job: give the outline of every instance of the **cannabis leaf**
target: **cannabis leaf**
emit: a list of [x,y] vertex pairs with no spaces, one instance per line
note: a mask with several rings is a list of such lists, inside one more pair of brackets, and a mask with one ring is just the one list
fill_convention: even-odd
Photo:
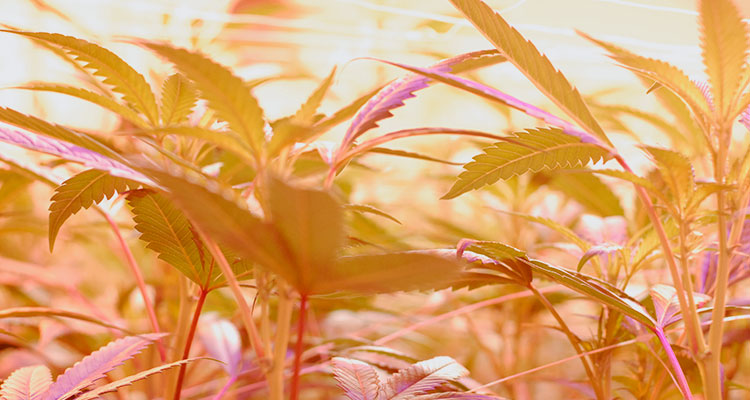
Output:
[[449,357],[442,356],[419,362],[394,374],[383,384],[384,388],[384,398],[391,400],[404,400],[413,398],[415,396],[425,394],[450,380],[459,378],[468,374],[468,370]]
[[45,366],[31,366],[20,368],[15,371],[5,380],[0,388],[0,397],[4,400],[42,400],[44,395],[52,383],[51,371]]
[[699,0],[700,20],[702,31],[702,39],[703,59],[711,87],[711,91],[718,110],[724,118],[734,118],[729,115],[734,105],[733,101],[738,91],[744,90],[744,87],[740,87],[741,77],[747,67],[746,60],[750,45],[745,24],[735,5],[729,0]]
[[473,161],[464,165],[465,171],[460,174],[457,181],[443,199],[450,199],[472,190],[530,171],[536,172],[546,168],[550,170],[585,166],[591,161],[596,162],[608,156],[609,152],[605,149],[595,144],[583,142],[579,138],[565,134],[562,130],[555,128],[541,128],[514,133],[513,142],[500,142],[484,149],[482,154],[475,156]]
[[611,147],[611,143],[602,129],[589,110],[578,91],[567,80],[562,73],[553,66],[547,57],[540,53],[532,43],[527,40],[515,29],[511,26],[496,12],[480,0],[451,0],[452,4],[463,13],[486,38],[543,93],[587,131],[594,135],[604,143]]
[[687,206],[695,191],[695,186],[694,171],[689,159],[680,153],[672,150],[649,146],[641,146],[651,157],[657,166],[661,175],[673,196],[675,197],[676,203],[681,210]]
[[135,229],[141,233],[140,239],[148,243],[146,247],[157,252],[158,257],[174,267],[202,288],[207,284],[213,261],[210,254],[203,249],[202,243],[195,233],[186,216],[168,199],[160,194],[148,189],[142,189],[130,192],[127,198],[134,214]]
[[154,341],[164,336],[164,334],[145,334],[147,335],[125,337],[114,341],[87,356],[73,366],[67,369],[62,375],[58,376],[45,395],[43,400],[65,400],[73,398],[86,388],[103,377],[109,372],[137,354]]
[[114,91],[123,95],[123,99],[130,105],[145,115],[152,124],[158,123],[158,112],[154,95],[144,77],[114,53],[96,44],[74,37],[54,33],[1,30],[2,31],[21,35],[59,47],[75,58],[84,67],[93,71],[95,75],[103,78],[104,83],[112,86]]
[[230,128],[235,132],[256,152],[260,149],[265,140],[263,111],[246,83],[227,68],[198,53],[162,44],[144,42],[141,44],[173,63],[184,76],[193,81],[203,98],[207,100],[208,106],[216,112],[218,117],[228,123]]
[[82,209],[87,209],[92,205],[100,202],[105,198],[109,199],[116,193],[122,193],[129,189],[134,189],[140,186],[139,182],[113,176],[107,171],[92,169],[80,173],[72,177],[56,188],[51,200],[49,219],[49,241],[50,251],[52,251],[56,237],[62,225],[68,218]]
[[338,386],[344,390],[347,397],[351,400],[378,400],[380,397],[381,384],[376,371],[369,365],[361,361],[339,357],[335,357],[332,361],[334,377],[338,383]]
[[163,84],[161,94],[161,117],[162,125],[168,126],[175,124],[179,124],[186,121],[198,99],[198,94],[191,82],[179,74],[173,74],[166,79]]

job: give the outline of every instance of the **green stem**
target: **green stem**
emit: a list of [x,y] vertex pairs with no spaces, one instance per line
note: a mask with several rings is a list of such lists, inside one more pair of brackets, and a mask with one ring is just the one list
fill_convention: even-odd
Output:
[[[197,302],[195,308],[182,355],[182,360],[189,358],[190,349],[191,349],[200,315],[208,293],[209,292],[202,288]],[[173,400],[180,400],[181,396],[181,392],[186,370],[186,364],[182,364],[180,367],[174,394]]]
[[[562,317],[556,310],[546,297],[536,289],[533,285],[529,284],[528,287],[541,302],[544,306],[553,316],[558,323],[561,329],[566,335],[569,341],[574,348],[577,354],[580,355],[586,354],[580,345],[580,341],[567,325]],[[591,359],[587,356],[581,356],[581,362],[585,370],[593,390],[594,390],[597,399],[605,399],[607,398],[602,391],[591,365]]]
[[[118,241],[118,242],[126,257],[127,262],[134,277],[144,302],[144,305],[147,312],[152,329],[156,333],[160,333],[160,328],[154,307],[147,293],[146,286],[143,276],[135,258],[129,247],[125,241],[115,221],[106,212],[102,212],[102,214],[112,229]],[[166,351],[162,339],[157,339],[157,346],[161,361],[166,362]]]
[[[706,394],[709,399],[722,399],[723,394],[721,376],[721,355],[724,327],[724,319],[728,289],[729,267],[729,258],[726,211],[726,197],[724,191],[717,191],[718,235],[719,239],[718,250],[718,261],[714,299],[714,307],[712,313],[712,323],[709,330],[708,347],[708,353],[705,360],[706,365],[707,383]],[[717,184],[725,184],[725,172],[729,139],[731,133],[730,128],[723,128],[718,131],[719,146],[715,163],[714,175]]]
[[293,374],[291,384],[291,391],[290,396],[291,400],[298,400],[299,396],[299,381],[301,362],[301,356],[304,348],[303,343],[306,326],[307,300],[307,295],[303,294],[301,296],[299,314],[297,328],[297,340],[295,344],[295,353]]

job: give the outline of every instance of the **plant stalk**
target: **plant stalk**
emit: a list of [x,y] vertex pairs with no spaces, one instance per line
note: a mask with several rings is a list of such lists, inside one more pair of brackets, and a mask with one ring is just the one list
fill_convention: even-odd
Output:
[[279,291],[277,314],[277,327],[274,348],[272,366],[269,377],[270,395],[270,400],[284,400],[284,375],[287,347],[289,339],[292,311],[294,304],[289,294],[289,289],[286,283],[280,281],[276,289]]
[[667,356],[676,376],[676,379],[681,392],[685,399],[692,400],[693,398],[687,380],[676,356],[663,330],[657,327],[654,331],[667,355]]
[[299,383],[301,363],[301,358],[304,347],[303,345],[304,335],[306,328],[306,319],[308,298],[306,294],[301,294],[297,331],[297,340],[295,344],[295,352],[293,374],[291,384],[291,389],[290,396],[291,400],[298,400],[299,396]]
[[[190,326],[182,355],[182,359],[188,359],[194,338],[198,323],[208,292],[205,288],[201,288],[200,294],[197,302],[195,308]],[[180,367],[174,394],[173,400],[180,400],[181,396],[181,389],[183,384],[187,365],[183,363]]]

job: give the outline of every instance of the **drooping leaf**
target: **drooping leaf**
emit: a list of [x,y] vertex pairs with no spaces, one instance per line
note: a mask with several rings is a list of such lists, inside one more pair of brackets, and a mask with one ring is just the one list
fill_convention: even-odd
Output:
[[746,58],[750,49],[746,26],[739,12],[731,0],[699,0],[700,21],[702,29],[702,46],[704,63],[711,87],[711,92],[721,115],[726,118],[731,111],[732,102],[738,90],[742,90],[739,86],[741,77],[746,67]]
[[597,177],[591,174],[567,173],[559,173],[553,175],[548,185],[552,188],[563,193],[576,201],[585,207],[587,211],[603,217],[618,215],[623,215],[624,211],[617,196],[613,192],[610,187],[603,182]]
[[227,68],[198,53],[164,44],[150,43],[141,44],[173,63],[183,75],[194,82],[202,97],[207,100],[209,107],[215,111],[220,119],[226,121],[231,129],[235,132],[256,152],[260,149],[265,140],[263,111],[249,88],[244,81],[235,75]]
[[114,53],[93,43],[77,38],[54,33],[36,32],[27,32],[7,30],[2,31],[25,36],[60,47],[77,60],[84,67],[93,71],[94,75],[103,78],[103,83],[111,85],[114,91],[123,95],[123,100],[145,115],[152,124],[156,124],[158,120],[158,112],[155,97],[144,77]]
[[0,319],[11,318],[49,317],[53,317],[68,318],[86,322],[102,326],[107,328],[114,329],[124,332],[128,332],[126,330],[120,327],[103,322],[100,318],[97,318],[73,311],[63,310],[47,307],[13,307],[0,310]]
[[113,176],[106,171],[91,169],[82,172],[72,177],[56,188],[55,192],[51,199],[49,219],[49,241],[50,251],[53,250],[56,237],[62,225],[68,218],[82,209],[87,209],[92,205],[100,202],[105,198],[109,199],[117,193],[122,193],[129,189],[134,189],[140,186],[139,182]]
[[411,399],[416,396],[426,394],[443,384],[447,382],[464,376],[468,374],[468,370],[462,366],[453,359],[449,357],[442,356],[419,362],[394,374],[383,384],[384,388],[384,398],[388,400],[402,400]]
[[63,94],[81,99],[92,103],[111,111],[140,128],[144,128],[148,127],[148,123],[143,120],[139,114],[128,107],[123,105],[111,98],[100,94],[83,89],[71,86],[59,84],[33,83],[29,85],[17,87],[19,89],[51,92]]
[[120,388],[131,385],[136,382],[175,367],[187,364],[195,361],[204,359],[206,358],[191,358],[177,361],[161,365],[109,383],[95,388],[76,397],[75,400],[100,400],[104,394],[116,391]]
[[612,243],[601,243],[593,246],[583,254],[576,269],[579,273],[585,264],[593,257],[598,256],[609,255],[620,251],[624,248],[620,245]]
[[418,251],[348,256],[340,257],[334,265],[325,270],[315,283],[310,292],[319,294],[346,291],[365,294],[388,293],[403,291],[428,290],[442,289],[450,287],[453,282],[462,276],[464,267],[462,263],[455,259]]
[[190,178],[167,172],[147,169],[147,174],[169,191],[166,195],[175,202],[193,224],[198,226],[218,242],[227,246],[251,262],[256,262],[292,282],[297,274],[292,262],[293,256],[289,254],[280,232],[272,225],[261,220],[244,207],[234,192],[213,182],[200,181],[194,178]]
[[507,23],[500,15],[481,0],[451,0],[452,4],[463,13],[470,22],[515,66],[543,93],[582,127],[611,148],[611,143],[602,129],[589,110],[580,94],[567,80],[562,73],[553,66],[547,57],[540,53],[532,43],[527,40],[514,28]]
[[294,278],[288,282],[303,293],[316,285],[316,281],[332,279],[323,272],[333,264],[338,250],[344,244],[343,219],[343,208],[329,193],[318,190],[299,188],[287,184],[276,178],[271,178],[269,182],[269,209],[274,224],[280,232],[288,245],[293,258],[296,272]]
[[[4,126],[0,126],[0,140],[26,148],[63,157],[68,154],[72,157],[71,161],[82,162],[86,160],[90,162],[99,161],[106,165],[104,156],[123,164],[123,159],[115,151],[91,136],[54,124],[32,116],[20,113],[12,109],[0,107],[0,121],[30,132],[21,132],[16,130],[11,130]],[[97,157],[90,155],[78,155],[80,147],[95,153]],[[47,137],[37,138],[30,131]],[[111,159],[108,163],[115,164]],[[70,149],[62,148],[63,147],[70,147]],[[100,157],[102,160],[95,159]]]
[[379,209],[369,205],[355,204],[347,204],[342,207],[348,210],[361,213],[369,213],[373,214],[378,215],[391,220],[399,224],[402,224],[398,219],[387,213]]
[[0,397],[4,400],[42,400],[44,394],[52,383],[51,371],[46,366],[38,365],[20,368],[15,371],[5,380],[0,388]]
[[691,164],[688,158],[676,151],[649,146],[641,146],[652,158],[656,164],[662,177],[669,188],[671,193],[675,197],[676,203],[681,209],[686,207],[695,190],[694,172]]
[[553,126],[561,128],[565,133],[579,138],[584,142],[606,146],[606,143],[595,136],[581,130],[573,124],[537,107],[516,98],[486,85],[479,83],[447,73],[435,68],[430,69],[420,68],[398,63],[381,60],[379,61],[410,71],[463,90],[484,98],[521,111],[532,117],[539,119]]
[[339,386],[350,400],[380,400],[381,384],[376,371],[369,365],[363,362],[357,360],[340,357],[335,357],[332,361],[334,378],[335,378]]
[[164,334],[147,334],[138,336],[131,336],[115,340],[87,356],[65,371],[62,375],[58,376],[45,395],[43,400],[65,400],[74,398],[83,390],[98,380],[104,377],[106,373],[121,365],[127,360],[133,357],[153,342],[164,336]]
[[610,53],[610,57],[624,66],[662,85],[676,94],[689,106],[698,120],[704,120],[706,116],[712,113],[705,97],[693,81],[678,68],[666,62],[640,56],[613,44],[598,40],[579,32],[585,38],[602,47]]
[[500,142],[484,149],[482,154],[475,156],[473,161],[463,166],[465,170],[460,174],[457,181],[443,199],[450,199],[472,190],[478,189],[486,185],[493,184],[501,179],[505,179],[528,172],[537,172],[544,169],[554,170],[564,168],[574,168],[587,165],[591,161],[596,162],[605,158],[610,154],[607,150],[595,144],[583,142],[579,138],[565,134],[562,130],[555,128],[543,128],[514,133],[514,140],[518,143]]
[[197,101],[198,95],[192,83],[179,74],[173,74],[166,79],[163,84],[161,94],[161,121],[162,125],[167,126],[175,124],[179,124],[186,121]]
[[205,287],[209,282],[213,260],[209,252],[203,248],[203,244],[197,236],[186,216],[168,199],[160,194],[148,189],[143,189],[130,192],[127,198],[134,215],[135,229],[141,233],[140,239],[147,243],[146,247],[158,253],[158,257],[174,267],[191,280],[201,287]]
[[[429,86],[429,78],[417,75],[408,75],[391,83],[384,88],[374,97],[367,102],[356,115],[346,133],[342,147],[347,147],[351,144],[360,136],[369,130],[378,126],[378,122],[392,116],[391,111],[404,105],[404,101],[415,96],[413,93]],[[442,61],[434,65],[430,69],[446,72],[461,68],[462,63],[476,61],[476,59],[488,58],[495,62],[501,62],[505,59],[497,56],[497,52],[493,50],[487,50],[463,54]]]
[[[655,329],[655,321],[642,305],[622,291],[608,283],[582,273],[573,271],[562,267],[556,266],[541,261],[522,257],[518,257],[530,267],[534,275],[540,275],[582,294],[602,304],[613,308],[643,324],[650,329]],[[473,242],[465,249],[473,252],[487,256],[494,259],[494,252],[499,250],[506,253],[508,246],[494,242]]]

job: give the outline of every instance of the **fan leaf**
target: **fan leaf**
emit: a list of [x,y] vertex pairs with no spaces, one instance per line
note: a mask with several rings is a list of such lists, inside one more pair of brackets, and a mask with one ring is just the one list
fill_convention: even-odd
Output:
[[3,30],[1,31],[17,34],[60,47],[73,57],[85,68],[92,70],[95,75],[103,78],[103,83],[111,85],[114,91],[123,95],[123,100],[137,110],[144,114],[152,124],[156,124],[158,120],[158,112],[154,94],[144,77],[114,53],[102,47],[82,39],[54,33]]
[[552,188],[563,193],[576,201],[582,205],[590,212],[603,217],[619,215],[624,215],[624,211],[617,196],[608,185],[603,182],[596,175],[581,173],[562,173],[554,175],[548,184]]
[[147,243],[146,247],[158,253],[158,257],[177,269],[188,278],[204,289],[212,272],[210,266],[214,263],[211,255],[203,249],[202,243],[194,231],[186,216],[170,201],[164,196],[148,189],[141,189],[129,193],[127,198],[134,215],[135,229],[141,233],[140,239]]
[[173,74],[166,79],[163,84],[161,94],[161,119],[162,125],[171,125],[186,122],[193,109],[198,99],[198,94],[191,82],[179,74]]
[[468,20],[517,68],[543,93],[582,127],[604,143],[611,147],[611,143],[602,129],[589,110],[580,94],[567,80],[561,72],[554,67],[546,56],[540,53],[532,43],[524,38],[516,29],[511,26],[496,12],[483,2],[479,0],[451,0],[452,4],[465,15]]
[[[413,93],[429,86],[430,81],[428,77],[417,75],[408,75],[394,81],[379,91],[377,95],[368,101],[360,110],[354,118],[346,133],[342,147],[348,147],[360,136],[369,130],[378,126],[378,122],[392,116],[391,111],[404,105],[404,101],[415,96]],[[465,70],[461,64],[468,64],[475,67],[487,65],[504,61],[504,58],[499,56],[495,50],[487,50],[463,54],[441,61],[429,69],[446,72]],[[477,63],[478,59],[490,60],[489,62]]]
[[62,225],[68,218],[82,209],[88,209],[92,204],[97,204],[105,198],[110,199],[116,193],[122,193],[130,189],[134,189],[140,186],[139,182],[113,176],[106,171],[92,169],[80,173],[63,182],[60,186],[56,188],[51,200],[49,219],[49,240],[50,252],[53,249],[56,237]]
[[700,121],[705,121],[706,116],[711,115],[711,110],[707,100],[696,84],[680,69],[667,62],[640,56],[613,44],[598,40],[580,32],[580,35],[608,51],[611,58],[631,70],[664,86],[681,98],[691,109],[695,117]]
[[742,76],[746,67],[746,59],[750,46],[745,25],[735,5],[729,0],[701,0],[698,7],[700,12],[700,22],[702,29],[702,36],[703,60],[711,87],[711,93],[719,111],[724,118],[728,117],[735,97],[738,91],[744,89],[740,87]]
[[145,334],[147,335],[125,337],[114,341],[87,356],[73,366],[67,369],[62,375],[58,376],[55,382],[50,387],[43,400],[65,400],[73,398],[96,381],[104,377],[109,372],[137,354],[154,341],[164,336],[164,334]]
[[378,215],[382,217],[386,218],[399,224],[402,224],[398,219],[391,215],[375,207],[369,205],[357,204],[348,204],[344,205],[344,209],[360,213],[368,213]]
[[4,400],[42,400],[45,392],[47,391],[52,383],[51,371],[45,366],[38,366],[31,366],[20,368],[15,371],[5,380],[0,388],[0,397]]
[[265,141],[265,137],[263,112],[247,84],[243,80],[232,73],[232,71],[201,54],[163,44],[151,43],[141,43],[146,47],[173,63],[184,76],[193,81],[201,96],[207,100],[208,106],[216,112],[218,117],[228,123],[230,128],[240,136],[255,152],[259,151]]
[[449,381],[462,377],[468,374],[468,370],[449,357],[442,356],[419,362],[392,375],[384,384],[384,398],[388,400],[402,400],[411,399],[419,395],[427,394],[430,391]]
[[205,359],[207,358],[191,358],[177,361],[161,365],[115,381],[106,384],[84,393],[82,395],[75,397],[75,400],[97,400],[102,398],[101,396],[104,394],[116,391],[120,388],[130,385],[138,381],[163,372],[169,369],[199,360]]
[[381,384],[376,371],[369,365],[363,362],[357,360],[340,357],[335,357],[332,361],[334,378],[335,378],[339,386],[350,400],[379,400],[379,393],[381,389]]
[[142,132],[142,134],[172,134],[185,137],[199,139],[231,152],[247,162],[252,162],[252,149],[233,132],[230,131],[226,132],[219,131],[197,126],[172,126],[155,129],[155,130]]
[[680,153],[675,151],[649,146],[641,146],[651,157],[657,166],[660,173],[675,199],[678,206],[683,209],[687,206],[695,190],[694,171],[689,159]]
[[63,94],[77,98],[97,105],[111,111],[140,128],[145,128],[149,126],[141,117],[137,112],[130,108],[121,104],[109,97],[83,89],[71,86],[58,84],[34,83],[35,84],[17,87],[19,89],[50,92]]
[[514,133],[514,142],[499,142],[490,147],[484,148],[483,153],[473,157],[474,161],[463,166],[465,170],[458,177],[457,181],[443,199],[451,199],[469,191],[493,184],[501,179],[505,179],[528,172],[537,172],[545,168],[550,170],[579,167],[587,165],[591,161],[596,162],[609,156],[609,151],[596,144],[583,142],[579,138],[565,134],[562,130],[555,128],[543,128]]

